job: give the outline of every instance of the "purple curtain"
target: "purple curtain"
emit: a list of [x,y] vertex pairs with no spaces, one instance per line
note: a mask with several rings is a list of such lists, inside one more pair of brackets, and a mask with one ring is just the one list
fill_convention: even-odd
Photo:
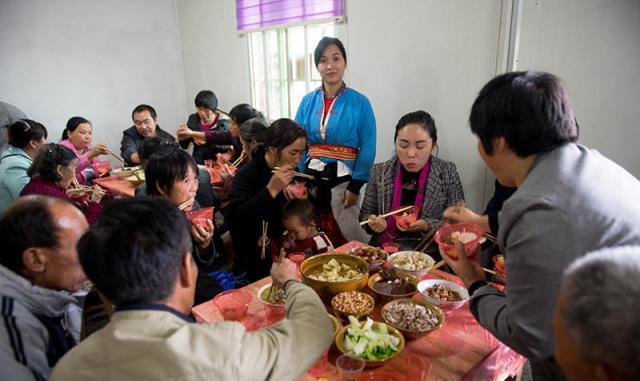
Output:
[[243,31],[268,26],[284,25],[306,21],[325,19],[335,17],[344,16],[345,12],[344,7],[344,0],[236,0],[237,31]]

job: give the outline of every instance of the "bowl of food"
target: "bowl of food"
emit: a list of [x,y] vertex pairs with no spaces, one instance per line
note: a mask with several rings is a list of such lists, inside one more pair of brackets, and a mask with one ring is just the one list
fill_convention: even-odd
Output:
[[369,295],[363,292],[355,291],[349,291],[336,294],[331,300],[331,304],[336,316],[340,317],[346,320],[349,316],[353,316],[359,319],[369,316],[373,310],[375,304],[373,298]]
[[409,229],[412,223],[414,223],[417,219],[417,213],[414,213],[410,211],[403,213],[399,215],[395,215],[393,216],[396,221],[396,224],[400,229],[405,230]]
[[328,316],[332,322],[333,326],[333,333],[334,337],[336,336],[339,331],[342,327],[342,323],[340,322],[338,318],[331,314],[328,314]]
[[359,321],[354,317],[349,317],[349,324],[341,329],[336,336],[335,341],[337,348],[345,355],[365,361],[367,367],[372,367],[381,366],[386,362],[395,357],[404,349],[405,341],[401,332],[395,328],[382,322],[375,322],[369,318],[365,321]]
[[414,276],[420,278],[423,276],[434,266],[435,262],[432,257],[422,252],[416,251],[399,251],[389,257],[388,261],[394,270],[401,274],[405,274]]
[[214,207],[209,207],[207,208],[203,208],[184,212],[187,217],[192,224],[192,225],[196,225],[206,229],[207,224],[207,220],[213,221],[214,215]]
[[213,302],[223,316],[224,320],[239,321],[245,318],[248,310],[248,306],[252,299],[252,294],[244,290],[238,289],[225,291],[214,297]]
[[272,287],[272,284],[267,284],[259,289],[258,294],[258,298],[263,304],[263,308],[267,319],[278,318],[283,318],[285,314],[285,305],[286,297],[284,289],[277,287]]
[[137,171],[141,171],[143,172],[141,167],[139,166],[135,166],[131,167],[124,167],[116,168],[111,171],[112,175],[116,176],[120,178],[125,179],[131,176],[135,176],[135,175]]
[[306,192],[305,183],[303,182],[294,181],[287,186],[286,189],[298,198],[302,198],[304,197]]
[[430,303],[439,307],[446,313],[459,309],[468,301],[469,297],[467,289],[460,285],[454,282],[441,279],[430,279],[419,282],[417,286],[418,291],[423,299]]
[[388,258],[388,254],[382,249],[366,245],[352,249],[347,253],[357,256],[363,259],[367,262],[368,266],[370,272],[375,272],[379,270],[384,264]]
[[308,258],[302,263],[300,268],[303,283],[314,289],[320,297],[328,301],[335,295],[341,292],[359,290],[367,285],[368,275],[368,264],[362,259],[353,255],[338,253],[316,255]]
[[368,287],[384,302],[400,298],[410,298],[417,290],[416,286],[419,280],[415,276],[404,274],[400,275],[394,269],[383,268],[380,272],[371,276],[368,281]]
[[444,226],[437,231],[435,235],[435,241],[439,244],[440,251],[452,258],[457,260],[456,248],[455,243],[459,242],[463,244],[468,257],[473,257],[478,250],[482,240],[484,232],[481,226],[472,223],[463,222]]
[[385,322],[401,331],[405,337],[415,338],[423,336],[433,332],[442,326],[445,318],[442,309],[425,301],[406,298],[394,300],[384,305],[381,312],[382,317]]

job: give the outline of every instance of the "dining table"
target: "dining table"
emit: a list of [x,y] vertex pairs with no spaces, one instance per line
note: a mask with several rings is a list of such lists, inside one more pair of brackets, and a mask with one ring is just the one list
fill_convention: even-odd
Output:
[[135,195],[135,191],[136,187],[129,181],[114,175],[104,177],[93,179],[93,183],[98,185],[107,191],[110,196],[114,198],[122,197],[129,198],[133,198]]
[[[363,379],[423,381],[488,381],[500,381],[510,378],[515,379],[521,372],[526,359],[501,342],[479,324],[470,311],[467,302],[462,308],[446,313],[443,326],[428,335],[416,338],[405,338],[406,342],[404,350],[397,356],[384,363],[381,367],[365,370],[362,375]],[[241,322],[248,331],[266,329],[274,324],[278,324],[284,317],[270,314],[258,297],[258,292],[262,287],[271,283],[271,277],[266,277],[244,287],[252,296],[247,315]],[[335,359],[341,354],[334,343],[329,350],[301,379],[301,381],[339,381],[340,377],[335,365]],[[212,300],[193,307],[192,314],[198,323],[211,324],[224,319]],[[421,279],[444,279],[463,285],[462,281],[456,276],[443,271],[432,269],[424,275]],[[365,244],[353,241],[335,249],[335,252],[344,253]],[[380,314],[382,304],[377,301],[374,310],[370,317],[376,321],[383,321]],[[366,292],[375,297],[375,293],[366,288],[360,291]],[[420,299],[420,294],[416,293],[413,298]],[[327,306],[328,312],[331,313],[331,306]],[[343,326],[349,323],[342,321]]]

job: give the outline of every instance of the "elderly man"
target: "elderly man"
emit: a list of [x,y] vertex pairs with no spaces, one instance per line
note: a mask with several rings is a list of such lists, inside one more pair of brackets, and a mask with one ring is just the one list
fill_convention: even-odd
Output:
[[82,266],[99,290],[118,306],[110,323],[89,337],[65,356],[53,371],[51,380],[155,380],[162,379],[185,380],[298,380],[307,369],[311,367],[333,341],[332,326],[322,302],[312,289],[294,280],[297,268],[286,258],[272,267],[272,278],[285,288],[287,319],[273,326],[257,332],[247,332],[241,323],[193,324],[188,315],[193,304],[197,267],[191,254],[192,249],[189,220],[173,205],[161,198],[116,200],[104,210],[98,223],[81,240],[78,245]]
[[142,104],[133,109],[132,116],[134,125],[123,132],[123,136],[121,142],[121,148],[120,150],[122,158],[126,161],[128,165],[136,165],[141,164],[139,153],[140,146],[145,138],[154,137],[160,137],[175,142],[175,138],[170,134],[161,129],[157,123],[158,117],[154,108],[146,104]]
[[[69,293],[80,289],[86,280],[76,252],[76,243],[88,227],[86,219],[76,207],[62,200],[38,196],[27,196],[17,200],[0,218],[0,241],[3,247],[0,253],[0,295],[2,299],[2,319],[0,331],[0,370],[5,380],[43,380],[48,377],[52,367],[76,342],[73,333],[79,332],[79,310],[73,306],[76,301]],[[75,312],[78,316],[68,316]]]
[[640,190],[640,182],[625,170],[596,151],[576,143],[578,131],[571,106],[560,80],[552,74],[539,72],[514,72],[498,76],[485,85],[472,106],[470,121],[471,130],[477,137],[479,154],[501,184],[518,190],[506,201],[500,214],[498,240],[505,253],[507,279],[504,293],[487,283],[479,263],[467,260],[465,255],[459,255],[460,260],[453,260],[444,254],[448,264],[464,281],[472,296],[470,308],[477,320],[496,337],[530,360],[534,380],[560,380],[564,378],[553,357],[552,310],[558,294],[563,271],[574,259],[598,248],[640,244],[640,204],[637,200]]
[[596,381],[627,381],[640,380],[640,331],[638,327],[638,318],[640,311],[640,245],[599,250],[577,260],[566,270],[554,316],[555,351],[557,361],[571,381],[591,380]]

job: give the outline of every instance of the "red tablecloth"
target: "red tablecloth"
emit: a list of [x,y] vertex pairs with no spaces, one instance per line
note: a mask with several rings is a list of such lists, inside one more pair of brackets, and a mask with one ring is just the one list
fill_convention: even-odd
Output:
[[131,198],[135,196],[135,186],[128,181],[123,179],[116,176],[108,176],[110,177],[105,177],[94,179],[93,183],[98,185],[103,188],[109,193],[113,196],[127,197]]
[[[408,339],[404,351],[379,369],[397,374],[401,379],[408,379],[407,362],[419,363],[427,372],[420,379],[426,380],[475,381],[502,380],[510,375],[515,375],[522,369],[525,359],[500,342],[490,333],[480,326],[466,306],[449,314],[446,318],[445,325],[434,333],[418,339]],[[257,298],[258,289],[272,281],[267,277],[243,288],[255,295],[249,306],[248,315],[242,322],[249,331],[261,329],[275,323],[267,318],[262,304]],[[339,354],[334,345],[330,351],[328,359],[322,360],[303,377],[303,381],[314,380],[323,377],[333,380],[339,380],[334,364],[335,358]],[[223,319],[216,307],[210,301],[192,308],[193,315],[199,323],[213,323]],[[440,278],[462,283],[456,276],[437,270],[432,270],[423,279]],[[343,252],[363,244],[356,242],[351,242],[335,250]],[[380,314],[381,305],[377,305],[371,318],[381,321]]]

